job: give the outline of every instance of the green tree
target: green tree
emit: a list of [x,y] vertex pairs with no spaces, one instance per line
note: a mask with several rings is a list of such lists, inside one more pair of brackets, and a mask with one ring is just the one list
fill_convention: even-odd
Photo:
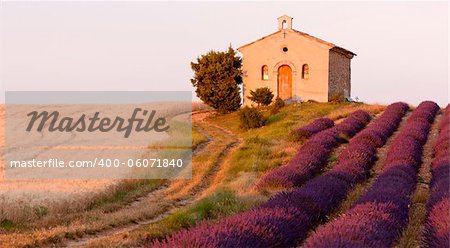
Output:
[[258,104],[258,106],[262,105],[266,106],[270,104],[271,104],[274,95],[271,90],[267,87],[261,87],[263,88],[258,88],[254,91],[250,91],[250,95],[252,96],[248,96],[248,99]]
[[241,101],[239,86],[242,82],[242,60],[236,53],[232,47],[230,46],[226,52],[215,51],[211,51],[204,55],[198,58],[196,63],[192,61],[191,67],[194,72],[194,77],[190,80],[195,88],[196,86],[196,94],[203,102],[222,113],[230,112],[239,109]]

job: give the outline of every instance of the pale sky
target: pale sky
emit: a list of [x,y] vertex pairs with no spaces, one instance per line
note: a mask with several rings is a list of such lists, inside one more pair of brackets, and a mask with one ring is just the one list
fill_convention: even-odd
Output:
[[400,100],[416,105],[423,100],[434,100],[443,107],[449,102],[448,81],[448,2],[442,2],[124,2],[6,2],[0,0],[0,64],[1,102],[6,90],[85,90],[105,91],[150,90],[194,90],[189,81],[193,74],[189,63],[208,50],[225,50],[230,43],[235,48],[260,38],[277,30],[276,18],[284,14],[292,16],[294,28],[355,52],[357,56],[352,61],[352,96],[369,103],[389,103]]

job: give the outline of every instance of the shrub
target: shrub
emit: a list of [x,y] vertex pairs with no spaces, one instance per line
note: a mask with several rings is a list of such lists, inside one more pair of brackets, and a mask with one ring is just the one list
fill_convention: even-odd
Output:
[[267,87],[261,87],[263,88],[258,88],[254,91],[250,91],[250,96],[247,98],[254,102],[258,104],[259,107],[261,105],[266,106],[272,103],[272,100],[274,96],[271,90]]
[[247,129],[256,128],[263,126],[264,126],[265,123],[265,119],[261,112],[259,111],[255,108],[246,106],[239,111],[239,113],[241,128]]
[[277,97],[275,101],[271,107],[271,114],[277,114],[281,108],[283,108],[285,105],[285,103],[281,98]]

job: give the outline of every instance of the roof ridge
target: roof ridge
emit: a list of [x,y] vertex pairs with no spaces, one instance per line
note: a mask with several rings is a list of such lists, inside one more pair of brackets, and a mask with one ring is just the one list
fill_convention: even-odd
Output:
[[[330,49],[336,48],[345,52],[352,55],[352,56],[356,56],[356,54],[348,50],[338,46],[333,43],[329,42],[326,41],[314,36],[304,32],[294,29],[288,29],[290,30],[294,31],[293,32],[303,36],[305,36],[308,38],[310,38],[320,43],[325,44],[332,47]],[[262,37],[261,38],[254,41],[241,46],[238,49],[237,47],[238,50],[242,48],[246,47],[264,39],[265,39],[282,31],[283,30],[278,30],[278,31]]]

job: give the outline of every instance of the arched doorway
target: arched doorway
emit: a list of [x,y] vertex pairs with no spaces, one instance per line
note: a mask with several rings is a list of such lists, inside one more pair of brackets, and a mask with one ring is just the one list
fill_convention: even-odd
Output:
[[286,65],[283,65],[278,68],[278,97],[279,97],[284,100],[287,99],[292,98],[292,70],[290,66]]

